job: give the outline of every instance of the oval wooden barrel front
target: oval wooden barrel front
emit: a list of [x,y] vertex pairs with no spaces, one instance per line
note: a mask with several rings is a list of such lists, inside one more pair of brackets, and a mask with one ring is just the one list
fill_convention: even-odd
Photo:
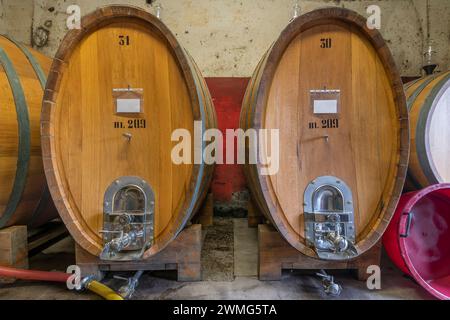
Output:
[[406,189],[411,190],[419,190],[431,185],[450,182],[450,110],[450,71],[448,71],[420,79],[405,85],[405,89],[410,117],[411,131],[411,154],[407,180]]
[[[207,129],[216,127],[215,113],[207,87],[194,62],[163,23],[155,17],[137,8],[118,6],[110,6],[98,10],[82,19],[82,29],[70,31],[62,42],[51,71],[44,99],[42,129],[44,164],[52,196],[63,220],[78,244],[92,254],[102,257],[106,244],[104,231],[109,226],[104,222],[108,212],[108,190],[114,190],[114,184],[139,179],[136,183],[145,185],[146,194],[145,201],[150,197],[153,208],[149,211],[143,229],[150,223],[152,242],[145,245],[145,252],[140,258],[152,256],[167,246],[178,234],[192,217],[206,194],[212,175],[213,166],[194,163],[175,164],[172,160],[172,150],[179,142],[172,140],[172,135],[177,128],[192,136],[192,142],[184,152],[192,151],[192,162],[194,157],[194,151],[204,151],[205,143],[193,142],[194,134],[201,135]],[[136,104],[139,110],[123,109],[130,106],[126,103]],[[141,222],[139,216],[131,216]],[[128,256],[122,259],[135,259]]]
[[[245,165],[245,171],[254,201],[269,220],[290,244],[307,256],[329,260],[351,259],[363,253],[379,241],[393,214],[405,180],[409,149],[408,116],[402,84],[391,55],[378,31],[368,29],[364,18],[349,10],[338,8],[326,8],[306,14],[290,23],[261,61],[251,80],[244,99],[241,121],[242,128],[279,130],[279,170],[274,173],[261,173],[269,167],[261,164],[276,159],[269,153],[261,155],[262,162]],[[250,157],[250,144],[246,143],[247,157]],[[342,255],[335,254],[334,249],[343,251]],[[270,140],[263,140],[269,146]]]
[[0,228],[15,225],[27,225],[31,227],[38,226],[56,217],[57,213],[52,206],[50,197],[46,184],[41,155],[39,127],[42,101],[46,78],[50,68],[51,60],[38,52],[14,41],[4,36],[0,36],[0,122],[2,126],[0,137]]

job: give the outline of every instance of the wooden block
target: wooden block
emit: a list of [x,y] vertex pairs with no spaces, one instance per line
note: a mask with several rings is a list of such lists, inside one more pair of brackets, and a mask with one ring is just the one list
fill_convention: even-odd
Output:
[[259,211],[251,198],[248,202],[247,210],[248,214],[248,227],[253,228],[255,228],[260,224],[264,223],[264,217]]
[[342,269],[355,270],[357,279],[362,281],[368,279],[367,268],[372,265],[380,265],[381,253],[381,241],[376,244],[372,249],[360,256],[354,259],[346,261],[329,261],[312,258],[302,254],[290,245],[282,237],[274,228],[268,225],[258,225],[258,246],[259,250],[258,259],[258,272],[260,280],[281,280],[282,273],[282,269],[318,270],[321,269]]
[[1,230],[0,231],[0,265],[21,268],[28,268],[28,256],[27,233],[27,226],[14,226]]
[[[0,265],[3,266],[18,268],[23,269],[28,269],[28,256],[27,233],[27,226],[14,226],[4,229],[0,230]],[[0,282],[5,283],[9,283],[14,282],[14,279],[4,279],[0,278]]]
[[195,222],[202,225],[204,227],[212,226],[213,224],[214,208],[214,198],[212,193],[209,193],[206,197],[206,198],[199,212],[195,218]]
[[124,271],[147,270],[177,270],[178,274],[178,281],[201,281],[201,259],[202,237],[202,225],[196,224],[185,228],[165,249],[154,256],[144,260],[122,262],[108,261],[103,261],[96,257],[91,255],[77,245],[76,248],[76,257],[77,265],[81,268],[82,276],[95,275],[103,271]]

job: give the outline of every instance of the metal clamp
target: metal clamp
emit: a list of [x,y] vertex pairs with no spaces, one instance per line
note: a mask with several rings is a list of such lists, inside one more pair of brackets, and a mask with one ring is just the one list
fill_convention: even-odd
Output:
[[90,275],[83,278],[82,279],[80,283],[80,286],[78,291],[84,291],[87,287],[92,281],[99,281],[100,279],[93,275]]
[[119,293],[122,297],[126,299],[130,299],[133,295],[134,294],[139,283],[139,278],[143,275],[144,271],[137,271],[135,275],[133,277],[129,278],[122,277],[118,276],[114,276],[115,280],[116,279],[122,280],[127,282],[127,284],[123,286],[119,289]]
[[338,296],[342,293],[342,286],[334,282],[334,277],[330,275],[329,275],[323,270],[322,270],[318,273],[316,273],[316,275],[322,278],[322,283],[325,293],[329,295]]

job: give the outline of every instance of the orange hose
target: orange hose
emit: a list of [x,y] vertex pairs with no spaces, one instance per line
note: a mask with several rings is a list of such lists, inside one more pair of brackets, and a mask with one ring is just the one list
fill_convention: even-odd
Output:
[[38,271],[18,269],[0,266],[0,277],[12,278],[24,280],[46,281],[55,282],[59,282],[66,283],[71,274],[60,272],[52,272]]

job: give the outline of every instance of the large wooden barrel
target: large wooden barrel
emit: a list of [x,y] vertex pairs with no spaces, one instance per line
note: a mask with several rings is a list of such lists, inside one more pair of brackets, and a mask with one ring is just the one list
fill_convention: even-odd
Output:
[[42,161],[40,143],[40,119],[42,99],[47,75],[51,64],[51,59],[34,50],[4,36],[0,36],[0,122],[2,126],[0,137],[0,228],[15,225],[37,226],[56,217],[57,213],[52,206],[51,199],[46,184]]
[[410,117],[411,133],[411,152],[410,161],[407,179],[406,189],[411,190],[419,190],[431,185],[450,182],[450,74],[450,70],[420,79],[405,85],[405,89]]
[[[110,6],[99,9],[83,18],[81,30],[70,30],[63,40],[52,66],[44,98],[41,129],[44,161],[49,188],[60,215],[74,239],[84,250],[105,260],[133,260],[150,257],[165,248],[179,233],[194,215],[206,193],[212,176],[213,166],[194,163],[175,164],[171,158],[172,150],[179,142],[170,140],[174,129],[183,129],[194,138],[194,121],[201,121],[197,135],[216,126],[215,113],[207,87],[194,62],[163,23],[152,15],[134,7]],[[192,152],[205,149],[205,143],[192,143]]]
[[[351,11],[339,8],[326,8],[307,13],[289,24],[261,61],[248,87],[241,115],[241,128],[279,130],[279,170],[274,174],[262,175],[271,152],[261,154],[258,163],[245,165],[245,171],[254,201],[267,218],[291,245],[307,256],[328,260],[342,260],[354,258],[367,251],[379,241],[394,212],[405,180],[409,151],[408,116],[402,83],[389,50],[378,31],[367,29],[366,19]],[[269,140],[262,140],[268,149],[272,148]],[[248,158],[251,144],[246,143]]]

